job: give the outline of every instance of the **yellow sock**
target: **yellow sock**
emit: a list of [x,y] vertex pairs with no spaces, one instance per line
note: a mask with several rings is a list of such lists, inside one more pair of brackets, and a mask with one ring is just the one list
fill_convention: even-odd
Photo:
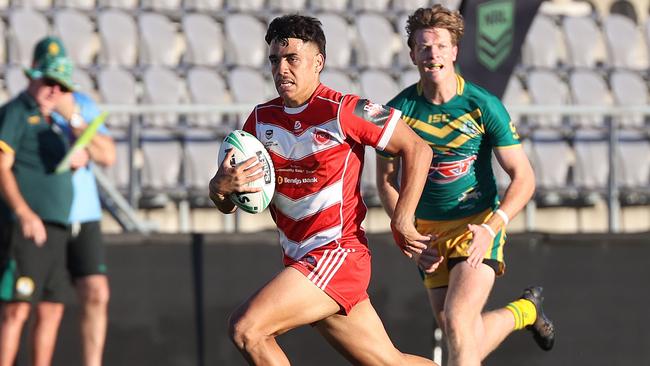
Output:
[[506,307],[513,315],[515,319],[515,330],[522,329],[529,325],[532,325],[536,319],[537,315],[535,305],[531,301],[524,299],[520,299],[513,302],[509,303]]

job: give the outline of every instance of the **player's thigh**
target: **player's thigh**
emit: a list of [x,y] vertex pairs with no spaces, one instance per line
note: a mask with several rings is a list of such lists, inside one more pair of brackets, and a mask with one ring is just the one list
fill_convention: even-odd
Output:
[[314,324],[320,333],[341,353],[351,362],[356,365],[397,365],[401,363],[402,355],[394,346],[369,299],[365,299],[352,308],[348,315],[335,314]]
[[306,278],[302,273],[292,267],[287,267],[248,299],[231,315],[231,326],[235,330],[246,330],[268,335],[278,335],[296,327],[318,321],[338,312],[341,308],[336,302]]
[[450,280],[446,296],[444,310],[447,320],[453,317],[469,319],[480,315],[492,289],[495,279],[495,271],[489,266],[482,263],[476,268],[472,268],[466,261],[462,261],[453,267],[450,273]]

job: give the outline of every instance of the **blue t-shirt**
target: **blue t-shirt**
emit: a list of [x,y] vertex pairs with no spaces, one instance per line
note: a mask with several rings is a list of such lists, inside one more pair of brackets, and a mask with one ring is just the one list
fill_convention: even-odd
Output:
[[[69,220],[70,223],[78,222],[81,223],[101,220],[102,214],[98,191],[94,175],[90,166],[90,164],[75,171],[72,178],[74,192],[72,205]],[[89,122],[96,118],[101,113],[95,102],[90,97],[74,91],[73,95],[76,102],[79,107],[81,115],[85,122]],[[52,120],[71,136],[73,135],[67,120],[57,113],[52,113]],[[98,133],[108,135],[109,131],[103,124],[98,128]]]

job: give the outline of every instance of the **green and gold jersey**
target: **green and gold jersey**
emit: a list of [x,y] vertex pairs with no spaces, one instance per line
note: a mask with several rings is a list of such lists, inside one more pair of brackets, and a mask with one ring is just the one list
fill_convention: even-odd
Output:
[[[469,216],[490,208],[496,208],[498,201],[496,184],[491,164],[491,152],[494,147],[507,147],[519,144],[519,137],[509,115],[500,100],[479,86],[465,81],[462,77],[457,76],[458,86],[456,95],[446,103],[439,105],[432,104],[424,98],[420,83],[415,84],[405,89],[387,104],[402,111],[402,119],[423,139],[428,142],[434,153],[426,184],[416,211],[416,217],[428,220],[450,220]],[[388,157],[386,153],[378,152],[381,156]]]

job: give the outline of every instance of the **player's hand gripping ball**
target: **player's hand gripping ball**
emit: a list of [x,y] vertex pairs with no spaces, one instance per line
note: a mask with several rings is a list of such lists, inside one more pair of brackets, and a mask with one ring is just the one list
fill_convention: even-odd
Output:
[[252,193],[234,193],[230,195],[231,201],[240,208],[249,213],[255,214],[261,212],[268,207],[273,197],[275,189],[275,175],[272,161],[267,151],[260,141],[254,136],[242,130],[234,130],[226,136],[220,147],[218,158],[218,165],[222,164],[224,158],[231,149],[235,150],[230,162],[232,166],[236,166],[252,157],[256,157],[261,164],[264,173],[263,177],[249,183],[248,187],[258,187],[262,188],[260,191]]

